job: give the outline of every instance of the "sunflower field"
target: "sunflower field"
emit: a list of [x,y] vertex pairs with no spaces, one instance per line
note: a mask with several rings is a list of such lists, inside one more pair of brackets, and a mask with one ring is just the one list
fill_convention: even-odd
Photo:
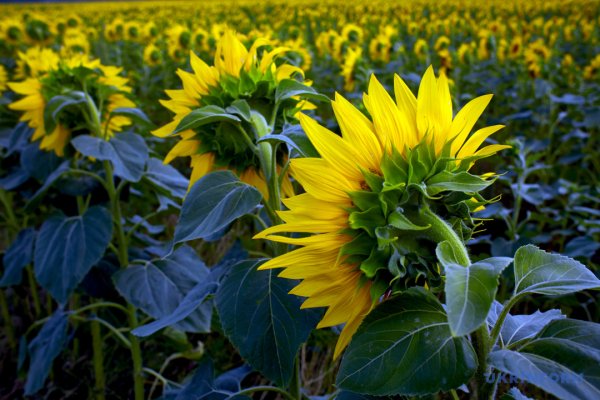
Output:
[[592,0],[489,0],[342,1],[338,0],[226,0],[220,1],[93,2],[2,4],[0,13],[0,399],[201,399],[205,400],[600,399],[600,2]]

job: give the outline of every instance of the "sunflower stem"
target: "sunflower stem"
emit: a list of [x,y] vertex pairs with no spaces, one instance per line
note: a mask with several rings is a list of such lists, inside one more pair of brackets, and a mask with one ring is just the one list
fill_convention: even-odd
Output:
[[14,329],[9,308],[6,300],[5,291],[0,289],[0,306],[2,317],[4,321],[4,326],[6,333],[7,340],[11,349],[15,351],[17,344],[15,338]]
[[463,266],[468,267],[471,263],[467,249],[463,241],[449,224],[429,208],[425,206],[414,218],[415,222],[425,225],[429,225],[430,228],[422,232],[428,238],[438,243],[447,242],[451,247],[458,262]]
[[[112,166],[109,161],[104,161],[104,166],[106,174],[106,186],[111,206],[111,209],[116,230],[116,235],[119,263],[122,268],[126,268],[129,264],[128,257],[128,239],[124,232],[122,221],[122,213],[120,203],[119,194],[114,183],[114,175]],[[135,400],[143,400],[144,398],[143,363],[140,344],[138,338],[134,335],[130,333],[129,338],[133,366],[134,388],[134,396]],[[132,304],[127,304],[129,327],[133,329],[138,326],[138,322],[135,308]]]
[[91,322],[91,329],[93,349],[93,360],[95,384],[94,393],[96,400],[105,400],[105,385],[104,360],[102,345],[103,345],[100,327],[100,324],[96,319]]

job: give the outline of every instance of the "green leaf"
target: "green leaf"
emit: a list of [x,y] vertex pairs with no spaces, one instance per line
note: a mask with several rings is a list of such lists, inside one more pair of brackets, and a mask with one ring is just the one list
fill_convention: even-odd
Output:
[[294,125],[285,125],[280,133],[291,141],[287,144],[293,143],[293,148],[288,148],[290,158],[299,157],[319,157],[319,154],[310,140],[302,128],[298,123]]
[[179,221],[175,229],[174,242],[178,243],[200,238],[206,238],[224,228],[230,223],[253,210],[260,203],[262,196],[256,188],[242,182],[230,171],[216,171],[206,175],[194,184],[184,201]]
[[148,149],[144,140],[141,136],[128,132],[125,132],[117,134],[108,141],[88,135],[81,135],[74,138],[71,142],[78,152],[86,156],[95,158],[102,161],[107,160],[111,162],[114,168],[114,174],[119,177],[131,182],[138,182],[143,175],[146,162],[148,158]]
[[477,357],[468,339],[452,337],[444,309],[437,299],[431,294],[420,289],[412,288],[392,299],[384,302],[369,314],[353,338],[343,358],[337,380],[337,386],[344,390],[373,395],[420,395],[434,393],[455,388],[468,381],[477,368]]
[[192,111],[183,118],[171,135],[174,135],[189,129],[194,129],[204,125],[216,122],[225,122],[238,123],[242,121],[239,118],[229,113],[221,107],[211,105],[199,108]]
[[252,111],[249,105],[244,99],[239,99],[232,102],[230,106],[225,109],[228,113],[237,115],[245,120],[245,121],[250,122],[251,118],[251,113]]
[[189,180],[176,169],[170,165],[164,164],[161,160],[154,158],[149,158],[147,162],[145,177],[153,186],[163,194],[172,196],[179,199],[183,199],[186,196]]
[[212,400],[250,400],[249,396],[238,394],[241,390],[241,382],[252,371],[246,364],[242,366],[226,372],[215,378],[215,373],[212,359],[204,357],[192,375],[190,379],[186,379],[186,385],[177,390],[169,391],[169,395],[176,395],[175,400],[199,399]]
[[62,111],[69,107],[85,104],[87,100],[84,92],[80,91],[71,91],[64,95],[58,95],[51,98],[44,108],[44,125],[46,132],[53,132],[58,123],[57,119]]
[[262,262],[254,260],[246,260],[233,266],[230,273],[223,281],[217,292],[216,303],[224,332],[246,361],[270,380],[283,387],[287,386],[293,374],[295,357],[301,344],[305,342],[322,314],[314,310],[300,310],[302,299],[287,293],[296,285],[293,281],[275,277],[277,272],[272,270],[262,271],[256,269]]
[[460,265],[460,264],[452,246],[449,241],[443,241],[437,245],[436,250],[436,255],[440,263],[444,266],[451,264],[456,264]]
[[[500,339],[504,346],[509,346],[526,339],[530,339],[536,335],[548,324],[553,320],[566,318],[561,311],[556,309],[552,309],[544,312],[538,310],[532,314],[524,315],[517,315],[507,314],[500,331]],[[499,302],[494,301],[487,319],[490,326],[494,326],[503,307]]]
[[532,245],[527,245],[518,249],[515,255],[514,263],[515,287],[514,294],[534,293],[548,295],[562,295],[588,289],[595,289],[600,288],[600,280],[588,269],[584,265],[573,259],[561,255],[548,253]]
[[524,395],[515,387],[513,387],[500,398],[502,400],[534,400]]
[[[187,246],[182,246],[166,258],[149,262],[144,265],[131,265],[113,275],[116,288],[127,301],[154,318],[159,319],[169,316],[174,312],[189,292],[198,284],[205,281],[209,274],[209,270],[199,258],[193,249]],[[188,332],[209,332],[212,313],[212,303],[205,303],[198,307],[183,320],[174,324],[173,328]]]
[[68,218],[63,215],[54,216],[46,220],[41,227],[36,241],[34,253],[34,269],[37,280],[60,304],[65,304],[71,294],[91,268],[100,260],[109,244],[112,234],[112,219],[109,212],[105,208],[98,206],[90,207],[82,216]]
[[512,262],[512,258],[502,257],[495,257],[477,262],[467,267],[455,263],[445,264],[446,282],[445,289],[448,318],[452,334],[459,337],[466,335],[480,327],[485,321],[496,295],[498,284],[498,278],[501,272]]
[[36,231],[32,228],[27,228],[20,231],[15,239],[5,253],[2,261],[4,268],[4,273],[0,282],[0,287],[4,287],[21,284],[22,279],[22,272],[24,268],[32,262],[34,244],[36,236]]
[[135,122],[144,125],[146,128],[150,128],[154,126],[154,124],[149,118],[141,109],[137,108],[121,107],[122,108],[117,108],[112,111],[110,115],[121,115],[129,118]]
[[298,96],[302,99],[330,102],[330,100],[327,96],[320,94],[313,88],[295,80],[291,79],[284,79],[278,83],[275,98],[276,103],[280,103],[285,100]]
[[430,196],[434,196],[445,191],[455,191],[469,193],[473,193],[481,191],[493,183],[495,179],[485,180],[484,179],[466,172],[452,173],[448,171],[443,171],[426,180],[427,191]]
[[67,339],[68,314],[61,309],[58,309],[43,326],[36,337],[32,340],[28,347],[29,358],[30,358],[29,368],[25,385],[25,395],[29,396],[34,394],[42,388],[47,377],[50,372],[54,360],[61,352],[66,345]]
[[600,397],[600,324],[591,322],[568,319],[559,319],[551,322],[530,342],[517,351],[505,350],[499,350],[491,353],[489,357],[490,365],[504,372],[531,383],[549,393],[562,399],[594,399]]
[[25,211],[31,212],[31,211],[35,210],[39,203],[43,198],[48,189],[58,181],[62,176],[70,171],[69,162],[70,161],[66,160],[61,164],[53,171],[49,174],[44,183],[35,193],[28,201],[25,207]]

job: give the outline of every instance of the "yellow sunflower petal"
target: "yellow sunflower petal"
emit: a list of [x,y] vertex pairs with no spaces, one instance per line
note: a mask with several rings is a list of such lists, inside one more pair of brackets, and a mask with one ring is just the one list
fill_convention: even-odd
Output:
[[457,158],[462,158],[467,157],[474,154],[482,143],[491,135],[504,127],[504,125],[493,125],[495,126],[490,126],[480,129],[473,134],[467,141],[457,154]]
[[448,138],[453,140],[451,148],[451,154],[453,157],[457,153],[464,143],[478,119],[492,99],[493,95],[487,94],[476,98],[467,103],[457,114],[452,122]]

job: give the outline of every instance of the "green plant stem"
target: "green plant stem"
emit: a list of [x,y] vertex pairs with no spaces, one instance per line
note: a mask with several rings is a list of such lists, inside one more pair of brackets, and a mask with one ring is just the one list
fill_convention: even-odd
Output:
[[16,349],[16,343],[12,321],[5,294],[4,290],[0,290],[0,306],[2,317],[4,321],[4,327],[9,345],[12,350]]
[[518,295],[511,298],[507,304],[503,308],[499,315],[493,328],[490,335],[490,348],[494,346],[499,337],[501,328],[510,310],[516,303],[520,301],[523,295]]
[[479,363],[476,378],[478,388],[477,393],[477,399],[490,399],[492,386],[488,384],[485,377],[488,370],[487,358],[491,349],[490,342],[490,336],[487,325],[485,322],[475,333],[477,345],[476,351],[478,356]]
[[91,322],[91,327],[93,350],[93,361],[95,381],[94,397],[98,400],[105,400],[105,381],[103,348],[102,338],[100,328],[100,324],[96,319]]
[[284,390],[276,387],[270,386],[254,386],[240,391],[235,394],[241,396],[252,394],[256,392],[268,392],[268,391],[276,393],[289,400],[295,400],[297,399]]
[[455,389],[451,389],[450,392],[453,399],[454,400],[458,400],[460,399]]
[[[5,218],[7,223],[10,227],[15,235],[20,229],[20,227],[16,217],[13,211],[12,196],[4,190],[0,190],[0,202],[2,203],[5,210]],[[8,235],[11,242],[13,240],[12,235]]]
[[79,314],[83,312],[103,307],[110,307],[119,309],[127,313],[130,311],[125,307],[117,303],[109,302],[97,302],[86,306],[85,306],[72,311],[74,315]]
[[289,392],[291,393],[292,397],[298,400],[302,400],[302,388],[300,372],[300,359],[297,353],[296,355],[293,373],[289,388]]
[[424,208],[417,214],[413,218],[416,222],[425,225],[430,225],[429,229],[423,231],[423,234],[430,239],[438,243],[444,242],[448,242],[452,248],[455,256],[460,264],[466,267],[471,264],[467,249],[462,240],[450,225],[440,217],[428,208]]
[[[121,208],[117,189],[115,188],[113,171],[112,166],[109,161],[104,161],[104,166],[106,174],[106,185],[111,206],[112,215],[116,230],[116,236],[118,253],[118,257],[121,268],[125,268],[129,265],[128,254],[128,241],[123,229]],[[130,333],[129,338],[131,345],[131,353],[133,365],[134,387],[134,396],[135,400],[143,400],[144,398],[143,363],[140,344],[138,338],[134,335]],[[129,303],[127,307],[128,313],[129,328],[133,329],[138,326],[138,322],[135,307]]]
[[30,265],[26,269],[27,273],[28,281],[30,287],[30,291],[33,301],[34,309],[36,318],[41,315],[41,304],[39,296],[38,290],[33,271],[33,269]]

